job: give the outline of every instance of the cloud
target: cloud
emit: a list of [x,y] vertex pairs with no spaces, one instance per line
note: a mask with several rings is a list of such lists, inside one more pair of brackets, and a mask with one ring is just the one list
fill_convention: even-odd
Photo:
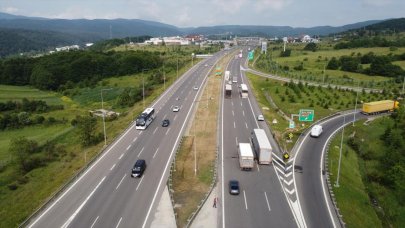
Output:
[[270,9],[279,11],[280,10],[284,9],[285,7],[291,3],[291,0],[257,0],[255,4],[255,10],[259,12]]
[[365,6],[384,6],[389,5],[393,2],[390,0],[362,0],[362,4]]
[[189,26],[190,23],[192,18],[190,17],[189,12],[189,7],[183,7],[179,13],[178,11],[177,18],[177,25],[182,26]]
[[2,7],[1,10],[3,12],[12,14],[17,12],[20,10],[14,7]]
[[248,1],[249,0],[212,0],[211,3],[215,6],[216,6],[218,10],[222,11],[229,14],[237,14],[241,9]]

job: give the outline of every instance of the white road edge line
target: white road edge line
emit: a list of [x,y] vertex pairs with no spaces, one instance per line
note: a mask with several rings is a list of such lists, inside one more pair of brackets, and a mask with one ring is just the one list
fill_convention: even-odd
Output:
[[90,228],[93,228],[99,217],[98,215],[97,217],[92,224]]
[[116,226],[116,228],[118,228],[120,224],[121,220],[122,222],[122,217],[121,217]]
[[136,192],[137,191],[141,184],[143,180],[144,176],[143,174],[142,177],[136,188]]
[[268,193],[264,192],[267,204],[269,211],[270,213],[271,210],[270,205],[268,199],[267,194]]
[[117,186],[116,185],[116,190],[117,190],[124,179],[126,175],[124,173],[124,175]]
[[76,210],[62,226],[62,228],[67,228],[74,219],[76,216],[85,205],[87,202],[98,188],[105,179],[106,177],[105,175],[102,179],[93,190],[82,203]]
[[245,205],[246,210],[248,210],[247,201],[245,193],[245,190],[243,190],[244,199]]

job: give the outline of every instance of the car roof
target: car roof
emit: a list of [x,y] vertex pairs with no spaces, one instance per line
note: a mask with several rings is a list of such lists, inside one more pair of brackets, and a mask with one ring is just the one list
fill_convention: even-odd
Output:
[[140,165],[146,162],[145,161],[144,159],[140,159],[136,161],[135,165]]

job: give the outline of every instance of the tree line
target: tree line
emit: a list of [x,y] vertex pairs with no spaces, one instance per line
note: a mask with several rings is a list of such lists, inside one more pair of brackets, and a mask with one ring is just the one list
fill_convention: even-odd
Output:
[[[356,55],[349,56],[345,55],[339,58],[333,57],[329,60],[327,65],[327,69],[334,70],[339,70],[351,72],[360,73],[366,74],[372,76],[378,75],[380,76],[395,77],[399,77],[404,75],[405,71],[399,66],[392,64],[393,61],[401,61],[405,60],[405,53],[398,55],[388,55],[378,56],[373,53],[374,52],[370,52],[362,56],[360,52]],[[363,69],[362,64],[370,64],[370,67]]]
[[334,47],[335,50],[344,49],[359,48],[364,47],[362,48],[381,47],[405,47],[405,37],[399,37],[394,40],[389,40],[383,37],[379,36],[375,36],[373,37],[359,37],[350,39],[349,41],[337,43]]
[[17,58],[7,59],[0,61],[0,80],[2,84],[22,86],[23,85],[29,85],[42,90],[57,90],[62,89],[67,85],[74,85],[78,83],[83,83],[86,85],[93,85],[102,79],[108,77],[125,75],[139,73],[144,69],[153,69],[162,66],[162,60],[158,52],[138,51],[116,52],[106,52],[83,51],[79,51],[61,52],[37,58]]

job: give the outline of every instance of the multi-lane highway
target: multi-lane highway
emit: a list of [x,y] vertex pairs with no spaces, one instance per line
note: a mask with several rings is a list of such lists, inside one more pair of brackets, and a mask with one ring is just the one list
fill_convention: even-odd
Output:
[[[106,149],[100,157],[67,188],[31,219],[28,227],[149,227],[151,223],[158,201],[167,181],[169,167],[180,138],[190,117],[200,90],[193,90],[194,85],[200,87],[204,83],[209,72],[218,60],[223,57],[224,52],[219,52],[212,57],[199,63],[187,72],[169,88],[151,105],[156,110],[156,118],[146,130],[136,130],[134,123],[118,138],[110,145]],[[145,159],[147,163],[147,168],[142,178],[131,178],[130,173],[132,166],[137,159]],[[169,119],[171,123],[169,127],[162,128],[161,123],[163,119]],[[172,107],[176,105],[181,107],[179,112],[173,112]]]
[[[246,58],[233,58],[226,69],[230,71],[231,79],[236,76],[238,82],[232,84],[232,95],[230,99],[223,98],[221,106],[220,149],[220,168],[222,196],[222,208],[221,217],[219,220],[219,227],[298,227],[280,181],[279,174],[274,165],[255,165],[254,169],[250,171],[241,171],[239,165],[237,144],[241,142],[248,143],[250,142],[251,133],[254,128],[261,128],[265,130],[271,142],[273,148],[278,152],[277,147],[265,122],[256,122],[257,115],[262,114],[249,87],[249,98],[241,98],[239,91],[239,85],[242,83],[248,84],[243,72],[240,71],[240,66]],[[239,181],[240,185],[240,194],[236,196],[229,194],[228,187],[228,180],[235,179]],[[242,54],[246,55],[246,51]]]

